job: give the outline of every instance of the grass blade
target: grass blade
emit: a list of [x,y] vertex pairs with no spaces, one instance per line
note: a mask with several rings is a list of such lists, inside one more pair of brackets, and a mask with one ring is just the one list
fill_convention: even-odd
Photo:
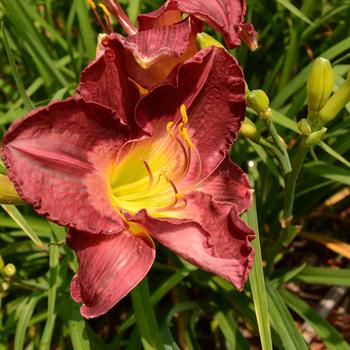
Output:
[[33,230],[26,220],[14,205],[1,205],[2,207],[7,213],[20,227],[28,236],[33,242],[35,245],[41,249],[47,250],[47,249],[44,244]]
[[300,273],[294,276],[292,280],[309,284],[331,285],[348,286],[350,287],[350,269],[329,268],[309,267],[305,267]]
[[16,328],[14,344],[14,350],[23,350],[24,348],[25,338],[31,317],[32,317],[34,310],[38,302],[43,295],[41,294],[25,299],[20,311],[18,321]]
[[215,319],[218,323],[219,327],[223,334],[225,338],[226,342],[226,346],[228,350],[249,350],[250,346],[249,345],[241,333],[239,329],[237,324],[230,313],[226,311],[220,311],[215,315]]
[[8,37],[9,37],[7,32],[3,23],[1,23],[1,29],[3,37],[5,49],[10,63],[11,69],[12,74],[16,83],[17,88],[20,94],[23,101],[24,107],[25,105],[26,110],[31,111],[34,107],[34,106],[27,94],[23,83],[22,80],[19,75],[18,72],[14,57],[10,48],[9,40]]
[[50,350],[51,346],[51,342],[56,320],[57,315],[55,307],[56,303],[57,288],[59,267],[59,253],[60,249],[57,243],[56,237],[52,237],[50,246],[49,251],[49,279],[48,300],[47,319],[41,340],[40,345],[40,350]]
[[256,252],[254,266],[249,278],[252,292],[258,325],[262,348],[264,350],[272,350],[272,343],[269,317],[265,284],[261,252],[259,233],[259,228],[257,219],[256,202],[254,196],[254,203],[245,215],[246,221],[256,233],[256,237],[252,244]]
[[288,0],[277,0],[278,2],[292,13],[306,23],[310,25],[312,25],[313,24],[311,20],[302,12],[297,8]]
[[164,349],[163,343],[161,337],[152,305],[151,304],[150,296],[148,286],[147,279],[146,277],[131,293],[133,308],[135,313],[136,321],[141,336],[141,340],[145,350],[160,350]]
[[327,349],[332,350],[350,350],[350,345],[347,343],[345,341],[339,332],[326,320],[322,317],[313,309],[309,305],[299,298],[286,290],[281,289],[280,292],[282,296],[290,308],[294,311],[300,316],[311,326],[327,347]]
[[269,281],[266,281],[270,314],[272,324],[274,328],[277,332],[280,337],[285,349],[292,350],[309,350],[302,336],[296,327],[295,323],[292,316],[289,311],[283,299],[277,290],[273,286]]

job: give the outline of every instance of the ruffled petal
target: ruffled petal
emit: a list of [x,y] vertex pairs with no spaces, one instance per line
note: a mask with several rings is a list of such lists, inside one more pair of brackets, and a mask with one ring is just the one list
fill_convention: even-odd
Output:
[[179,11],[190,15],[206,23],[223,35],[227,46],[231,48],[239,46],[241,43],[240,33],[246,11],[246,1],[244,0],[185,0],[167,0],[164,5],[157,10],[147,14],[140,15],[138,19],[141,30],[152,28],[166,24],[168,25],[176,23],[180,19]]
[[130,78],[149,90],[159,83],[163,82],[176,65],[183,62],[194,55],[197,51],[196,42],[196,35],[199,29],[196,22],[190,19],[187,19],[177,24],[169,26],[164,26],[148,30],[142,31],[135,35],[127,38],[123,38],[119,37],[123,44],[125,49],[125,56],[128,63],[127,67],[127,71]]
[[139,28],[141,31],[158,27],[167,25],[171,25],[180,22],[182,19],[181,11],[178,10],[176,2],[172,0],[168,0],[159,8],[149,13],[139,15],[138,18]]
[[254,51],[258,48],[257,33],[255,30],[254,26],[250,23],[243,23],[240,29],[239,36],[242,41],[253,51]]
[[235,205],[215,202],[210,196],[201,192],[192,192],[186,196],[187,206],[182,215],[182,219],[158,219],[148,216],[145,210],[138,213],[132,220],[144,226],[155,239],[188,261],[205,270],[219,275],[234,284],[241,291],[252,267],[254,254],[250,242],[255,236],[254,232],[240,219]]
[[177,4],[178,9],[183,12],[191,15],[205,22],[224,36],[226,44],[229,48],[238,47],[241,43],[239,36],[240,27],[243,23],[246,10],[246,0],[190,0],[192,1],[184,0],[175,0]]
[[67,244],[76,252],[79,263],[79,270],[72,280],[70,289],[72,298],[77,302],[83,304],[80,310],[82,315],[86,318],[91,318],[99,316],[105,313],[124,297],[145,277],[152,265],[155,257],[155,250],[153,242],[150,237],[146,235],[135,235],[125,231],[118,234],[110,235],[90,235],[83,232],[70,231],[67,240]]
[[[125,123],[132,124],[134,116],[134,109],[139,97],[138,90],[134,84],[130,82],[126,73],[124,51],[121,43],[117,40],[112,40],[112,45],[105,46],[101,44],[101,54],[81,73],[80,80],[80,84],[78,90],[82,98],[88,102],[93,102],[101,104],[114,110],[117,114]],[[105,42],[110,42],[107,35],[102,41]]]
[[233,204],[236,206],[238,214],[240,214],[249,208],[252,203],[252,190],[247,175],[235,164],[231,160],[228,155],[212,175],[197,187],[198,190],[210,194],[216,202],[225,202]]
[[8,173],[18,192],[24,200],[33,205],[38,213],[59,224],[94,233],[114,233],[124,229],[125,225],[112,205],[108,180],[108,167],[115,158],[117,151],[127,139],[125,128],[110,110],[102,106],[70,98],[63,102],[56,102],[45,108],[41,108],[33,111],[25,118],[12,125],[3,141],[2,154]]
[[153,133],[154,127],[160,124],[166,125],[167,121],[174,121],[175,123],[181,119],[180,112],[180,106],[184,103],[187,108],[189,119],[187,127],[190,138],[197,149],[202,160],[202,178],[206,177],[214,171],[225,157],[228,150],[236,138],[245,113],[245,86],[243,74],[236,60],[224,50],[213,46],[199,52],[180,66],[170,81],[156,88],[147,96],[141,100],[136,110],[136,123],[147,132]]

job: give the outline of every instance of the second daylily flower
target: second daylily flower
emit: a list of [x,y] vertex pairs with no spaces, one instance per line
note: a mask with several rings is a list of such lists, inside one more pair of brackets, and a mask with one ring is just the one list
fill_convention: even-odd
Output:
[[[245,87],[243,75],[235,59],[219,48],[211,47],[201,51],[178,67],[172,80],[159,86],[137,103],[135,121],[127,110],[133,110],[133,93],[120,97],[124,92],[123,83],[117,69],[108,74],[94,74],[94,70],[82,75],[80,95],[33,111],[24,119],[14,124],[4,138],[2,153],[10,177],[22,198],[33,205],[38,213],[59,224],[69,227],[68,245],[76,251],[79,262],[79,271],[72,281],[71,293],[76,302],[83,303],[81,314],[88,318],[98,316],[106,312],[130,291],[146,275],[154,260],[155,252],[152,237],[187,260],[205,270],[216,273],[242,289],[253,262],[253,253],[250,243],[255,234],[238,216],[251,205],[251,192],[246,175],[229,159],[228,152],[238,133],[245,110]],[[80,97],[90,94],[92,103]],[[112,96],[110,89],[116,87]]]

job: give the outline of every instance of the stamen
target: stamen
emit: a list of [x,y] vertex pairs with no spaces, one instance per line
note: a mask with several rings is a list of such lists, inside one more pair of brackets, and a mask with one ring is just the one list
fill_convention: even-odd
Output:
[[182,117],[182,120],[185,126],[188,122],[188,116],[185,104],[182,104],[180,108],[180,112]]
[[108,33],[113,31],[111,27],[111,25],[109,25],[109,31],[106,27],[97,11],[96,6],[93,0],[87,0],[88,5],[90,6],[94,13],[94,14],[102,29],[105,33]]
[[172,129],[173,129],[174,124],[175,123],[171,121],[167,123],[166,128],[166,129],[168,133],[171,137],[174,137],[174,133]]
[[129,36],[137,34],[138,31],[136,27],[135,27],[127,16],[122,8],[118,2],[119,1],[109,0],[102,0],[103,3],[115,17],[119,20],[120,24]]
[[96,6],[93,0],[87,0],[88,5],[94,10],[96,9]]
[[195,147],[190,138],[188,134],[188,129],[186,127],[182,127],[181,130],[181,135],[182,137],[186,142],[190,148],[195,148]]
[[143,162],[146,168],[149,178],[149,183],[146,191],[150,190],[154,182],[154,177],[151,169],[147,161],[143,159]]
[[99,2],[99,6],[103,11],[107,17],[110,17],[111,15],[107,8],[104,4],[100,3]]
[[101,3],[100,2],[99,7],[103,10],[104,14],[104,18],[106,22],[110,33],[114,32],[113,31],[113,29],[110,18],[111,15],[109,11],[105,5]]

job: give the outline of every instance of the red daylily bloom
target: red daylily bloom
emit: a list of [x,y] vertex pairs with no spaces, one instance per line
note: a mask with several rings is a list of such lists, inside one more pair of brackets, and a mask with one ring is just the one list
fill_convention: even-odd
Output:
[[[79,262],[79,271],[72,280],[71,295],[77,302],[82,303],[81,312],[85,318],[96,317],[106,312],[139,283],[149,270],[155,258],[155,251],[152,237],[187,260],[203,269],[220,275],[241,290],[252,266],[254,254],[250,243],[255,234],[238,216],[251,205],[251,191],[246,175],[229,159],[228,152],[238,133],[245,110],[245,87],[243,75],[236,60],[223,49],[211,47],[201,51],[178,67],[174,79],[161,85],[138,102],[135,123],[140,127],[133,129],[128,104],[123,101],[128,95],[122,97],[124,80],[120,78],[116,69],[109,74],[98,75],[98,89],[93,89],[93,72],[83,73],[81,91],[86,96],[90,88],[93,102],[88,102],[79,96],[35,110],[11,127],[3,140],[2,153],[9,175],[21,197],[31,204],[38,213],[59,224],[69,227],[68,245],[76,251]],[[116,101],[111,97],[109,84],[115,77],[119,87],[115,92]],[[95,67],[103,66],[106,61],[97,61]]]

